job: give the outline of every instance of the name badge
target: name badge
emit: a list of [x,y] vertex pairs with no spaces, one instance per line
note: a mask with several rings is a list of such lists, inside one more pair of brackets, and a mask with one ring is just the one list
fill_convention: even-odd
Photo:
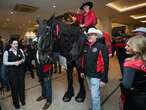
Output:
[[93,53],[97,52],[97,48],[93,48],[92,51]]

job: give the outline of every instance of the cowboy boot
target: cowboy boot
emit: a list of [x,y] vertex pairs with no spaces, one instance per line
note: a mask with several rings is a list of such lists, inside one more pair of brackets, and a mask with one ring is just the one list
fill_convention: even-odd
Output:
[[63,97],[63,101],[65,102],[69,102],[74,95],[74,90],[73,89],[71,90],[66,91]]
[[47,101],[46,102],[42,109],[45,110],[46,110],[50,107],[51,103],[52,102]]
[[80,103],[84,102],[86,95],[85,88],[84,88],[80,89],[80,90],[75,98],[75,100],[79,103]]

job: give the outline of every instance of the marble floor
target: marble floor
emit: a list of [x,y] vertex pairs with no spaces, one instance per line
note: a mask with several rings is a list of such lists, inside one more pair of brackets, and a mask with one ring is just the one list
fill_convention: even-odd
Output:
[[[62,98],[66,90],[67,85],[66,84],[66,74],[64,70],[62,68],[62,72],[61,74],[57,73],[53,75],[53,96],[53,100],[52,105],[47,109],[50,110],[88,110],[89,107],[90,109],[90,98],[89,91],[87,85],[87,83],[85,82],[87,94],[87,96],[84,102],[82,103],[77,103],[73,97],[71,101],[66,103],[62,101]],[[112,57],[114,58],[110,58],[109,75],[109,81],[105,87],[101,88],[101,96],[102,106],[102,110],[119,110],[119,99],[120,91],[118,85],[119,87],[119,80],[121,76],[120,77],[119,65],[118,65],[116,57]],[[22,109],[19,110],[42,110],[43,104],[44,106],[45,101],[37,102],[36,103],[36,99],[39,95],[40,97],[40,86],[37,77],[35,79],[31,79],[30,75],[27,75],[26,78],[26,105],[20,108]],[[15,110],[12,104],[11,96],[10,93],[5,93],[0,96],[0,102],[2,109],[3,110]],[[75,94],[77,94],[78,90],[78,85],[76,71],[74,71],[74,84]]]

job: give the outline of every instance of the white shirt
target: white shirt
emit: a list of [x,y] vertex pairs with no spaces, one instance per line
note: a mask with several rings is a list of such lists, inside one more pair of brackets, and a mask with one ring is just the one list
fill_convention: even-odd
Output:
[[[8,66],[9,65],[16,65],[16,61],[14,62],[8,62],[8,51],[6,50],[3,55],[3,64]],[[23,63],[25,61],[25,57],[24,53],[22,49],[19,50],[22,52],[23,58],[21,60]],[[11,51],[16,55],[17,55],[17,50],[15,50],[11,48],[8,50]]]

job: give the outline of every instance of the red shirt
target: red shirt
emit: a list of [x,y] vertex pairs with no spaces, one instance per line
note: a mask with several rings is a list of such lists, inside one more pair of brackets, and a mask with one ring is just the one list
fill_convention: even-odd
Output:
[[83,20],[84,18],[83,22],[84,20],[83,25],[86,25],[84,26],[88,28],[91,27],[95,27],[97,23],[97,19],[96,15],[94,11],[91,10],[83,16]]
[[80,23],[81,25],[83,20],[83,15],[81,14],[77,14],[76,17],[76,23],[79,27]]

